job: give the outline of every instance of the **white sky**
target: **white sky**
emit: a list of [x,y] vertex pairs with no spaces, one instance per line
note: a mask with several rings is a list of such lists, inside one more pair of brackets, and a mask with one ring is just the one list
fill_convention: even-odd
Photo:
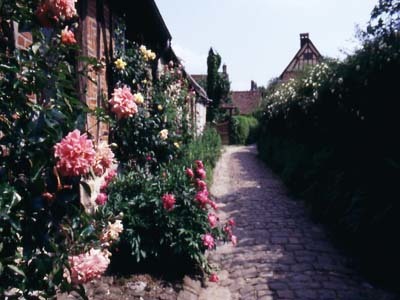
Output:
[[300,46],[299,34],[305,32],[310,33],[310,38],[321,53],[327,56],[340,58],[344,56],[342,52],[351,52],[357,45],[355,34],[356,24],[364,28],[372,9],[379,0],[155,0],[172,36],[172,46],[179,57],[184,60],[184,65],[190,74],[206,74],[207,70],[206,60],[208,51],[211,46],[222,56],[222,61],[227,65],[233,90],[250,90],[250,81],[255,80],[259,86],[266,85],[271,78],[279,76],[298,50]]

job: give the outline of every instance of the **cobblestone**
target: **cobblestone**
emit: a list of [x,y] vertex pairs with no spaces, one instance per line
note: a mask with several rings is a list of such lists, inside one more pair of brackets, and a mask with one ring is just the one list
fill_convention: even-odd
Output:
[[[337,299],[382,299],[391,300],[398,299],[395,295],[366,283],[354,270],[348,268],[346,260],[331,244],[323,229],[311,221],[302,203],[291,199],[281,181],[259,160],[254,146],[227,146],[216,167],[211,191],[221,205],[222,221],[234,216],[237,224],[235,231],[239,241],[236,247],[230,246],[221,247],[215,252],[210,252],[211,259],[229,274],[220,280],[219,286],[228,287],[232,299],[294,299],[298,300]],[[220,297],[212,300],[228,300]]]

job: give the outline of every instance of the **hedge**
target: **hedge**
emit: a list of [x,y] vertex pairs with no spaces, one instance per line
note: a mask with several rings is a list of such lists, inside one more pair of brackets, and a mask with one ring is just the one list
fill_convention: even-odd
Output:
[[294,193],[304,198],[313,216],[317,220],[328,225],[339,242],[359,260],[361,267],[377,280],[395,284],[395,279],[390,277],[400,266],[399,254],[400,249],[397,231],[400,226],[400,191],[397,186],[400,181],[400,147],[397,140],[400,121],[398,114],[400,107],[398,84],[398,72],[400,68],[400,40],[398,35],[388,38],[382,37],[366,42],[363,48],[342,62],[333,61],[320,64],[302,76],[283,84],[268,100],[269,104],[262,122],[258,145],[260,155],[284,180]]

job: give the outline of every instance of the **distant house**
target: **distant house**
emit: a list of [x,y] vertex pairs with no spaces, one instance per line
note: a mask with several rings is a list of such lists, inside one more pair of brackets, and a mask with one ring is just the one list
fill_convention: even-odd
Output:
[[232,105],[236,107],[240,115],[241,114],[250,114],[256,111],[260,106],[262,98],[262,93],[258,90],[257,85],[254,81],[251,81],[251,87],[249,91],[234,91],[231,93]]
[[302,71],[306,68],[318,64],[322,60],[322,56],[310,39],[308,33],[301,33],[300,36],[300,49],[282,73],[279,78],[281,80],[286,81],[291,78],[295,77],[298,73]]

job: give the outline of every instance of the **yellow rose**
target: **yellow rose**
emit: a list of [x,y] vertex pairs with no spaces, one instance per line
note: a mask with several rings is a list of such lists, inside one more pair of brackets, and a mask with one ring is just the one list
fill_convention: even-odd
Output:
[[166,140],[168,137],[168,130],[166,129],[164,129],[160,131],[159,134],[161,140]]
[[163,106],[159,104],[157,107],[158,110],[161,111],[163,110]]
[[136,104],[143,104],[144,102],[144,98],[142,94],[141,93],[137,93],[133,95],[134,100]]
[[180,144],[177,142],[175,142],[174,145],[178,150],[180,148]]
[[124,70],[127,64],[128,63],[124,62],[120,57],[119,59],[117,59],[114,63],[117,69],[120,70]]

